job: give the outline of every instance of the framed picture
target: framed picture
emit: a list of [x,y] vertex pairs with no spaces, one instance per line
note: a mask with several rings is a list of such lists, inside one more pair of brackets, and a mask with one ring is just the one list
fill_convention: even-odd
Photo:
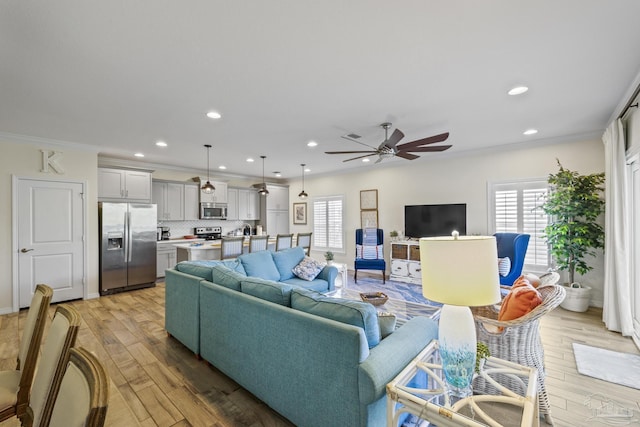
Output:
[[306,225],[307,223],[307,202],[301,202],[299,203],[293,203],[293,224]]
[[360,210],[374,210],[378,208],[378,194],[376,188],[371,190],[360,190]]
[[378,228],[378,210],[361,210],[361,228]]

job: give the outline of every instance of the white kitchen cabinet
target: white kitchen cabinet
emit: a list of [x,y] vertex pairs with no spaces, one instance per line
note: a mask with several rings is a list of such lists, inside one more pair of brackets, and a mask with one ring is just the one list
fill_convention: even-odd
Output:
[[267,221],[266,230],[267,234],[275,237],[278,234],[289,234],[289,215],[288,211],[268,210],[267,213]]
[[109,168],[98,168],[98,196],[99,200],[137,202],[149,203],[152,199],[151,194],[151,173],[146,171],[129,170]]
[[228,202],[227,203],[227,220],[231,221],[240,220],[238,202],[239,190],[234,188],[228,188],[227,193]]
[[175,266],[177,262],[177,251],[176,247],[172,244],[164,244],[158,243],[157,248],[157,278],[165,277],[165,270],[171,268]]
[[[238,189],[238,219],[243,220],[259,220],[259,196],[256,190],[252,189]],[[229,201],[229,205],[231,205],[231,201]]]
[[154,180],[152,186],[152,202],[157,204],[157,217],[159,221],[197,220],[199,217],[199,185],[188,183]]
[[186,221],[199,220],[199,193],[200,189],[198,184],[184,184],[184,220]]
[[269,193],[266,197],[266,210],[288,210],[289,198],[289,188],[281,186],[267,185]]

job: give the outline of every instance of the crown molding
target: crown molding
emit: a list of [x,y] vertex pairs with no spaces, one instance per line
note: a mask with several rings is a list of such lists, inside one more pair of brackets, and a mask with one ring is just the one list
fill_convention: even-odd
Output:
[[91,145],[59,140],[26,135],[16,134],[4,132],[0,132],[0,140],[4,140],[8,142],[26,143],[34,145],[44,146],[52,148],[66,148],[81,151],[97,153],[101,150],[99,147]]

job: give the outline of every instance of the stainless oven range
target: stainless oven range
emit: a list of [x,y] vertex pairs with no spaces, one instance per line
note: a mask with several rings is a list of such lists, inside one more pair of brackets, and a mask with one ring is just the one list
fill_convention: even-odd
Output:
[[220,240],[222,236],[222,230],[220,226],[214,226],[210,227],[194,227],[194,234],[199,238],[203,238],[206,240]]

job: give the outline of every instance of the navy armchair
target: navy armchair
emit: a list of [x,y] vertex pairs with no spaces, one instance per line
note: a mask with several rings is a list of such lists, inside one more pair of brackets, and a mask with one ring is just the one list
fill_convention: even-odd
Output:
[[499,280],[501,285],[511,286],[514,282],[522,273],[530,236],[529,234],[509,233],[494,233],[496,239],[497,245],[498,258],[509,258],[511,267],[506,276],[499,275]]
[[385,277],[386,265],[383,252],[383,229],[356,229],[356,255],[354,265],[354,280],[357,284],[357,276],[358,270],[382,270],[383,283],[385,283]]

